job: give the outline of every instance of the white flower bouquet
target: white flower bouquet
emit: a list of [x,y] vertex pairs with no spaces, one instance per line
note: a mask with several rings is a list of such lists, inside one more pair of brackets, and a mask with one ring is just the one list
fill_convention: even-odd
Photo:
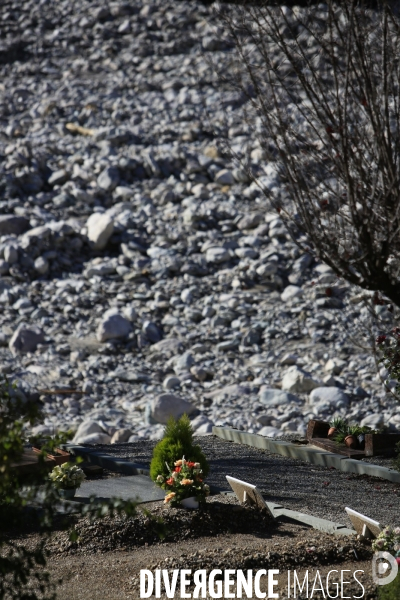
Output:
[[400,527],[393,528],[388,526],[386,526],[378,536],[372,543],[372,547],[375,552],[386,551],[392,554],[399,562],[400,558]]
[[82,469],[76,465],[68,462],[58,466],[55,466],[49,475],[49,478],[55,486],[59,489],[75,489],[79,488],[81,484],[86,477]]

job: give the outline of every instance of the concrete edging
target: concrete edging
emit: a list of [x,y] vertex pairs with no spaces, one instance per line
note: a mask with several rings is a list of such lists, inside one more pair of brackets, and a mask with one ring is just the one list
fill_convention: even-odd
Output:
[[289,442],[266,437],[256,434],[249,433],[230,428],[213,426],[212,434],[225,440],[266,450],[283,456],[326,467],[333,467],[344,472],[363,474],[389,480],[393,482],[400,483],[400,472],[381,466],[352,459],[345,456],[328,452],[321,449],[304,446],[298,446]]

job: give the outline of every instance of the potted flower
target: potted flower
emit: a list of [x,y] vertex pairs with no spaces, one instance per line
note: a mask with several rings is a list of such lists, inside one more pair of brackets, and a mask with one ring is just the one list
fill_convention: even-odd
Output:
[[205,502],[206,497],[210,494],[209,486],[203,482],[203,474],[200,463],[188,461],[183,458],[175,462],[173,470],[168,467],[169,471],[168,477],[160,473],[156,479],[156,484],[167,492],[164,503],[169,503],[173,506],[182,506],[186,508],[198,508],[200,502]]
[[344,440],[345,445],[349,448],[354,449],[358,447],[358,434],[359,436],[361,432],[362,434],[361,427],[357,425],[352,425],[348,427],[348,432]]
[[329,428],[327,436],[329,439],[333,439],[338,433],[343,431],[347,429],[348,425],[348,424],[347,420],[342,417],[338,416],[333,419],[329,424]]
[[343,420],[343,426],[339,429],[338,429],[333,438],[337,443],[344,443],[347,447],[352,449],[359,448],[363,449],[365,446],[365,433],[374,433],[374,430],[367,426],[362,426],[355,424],[350,425],[348,422]]
[[58,490],[59,496],[65,499],[72,499],[75,495],[76,491],[86,477],[82,469],[75,464],[71,463],[64,463],[64,464],[55,466],[49,475],[49,478]]

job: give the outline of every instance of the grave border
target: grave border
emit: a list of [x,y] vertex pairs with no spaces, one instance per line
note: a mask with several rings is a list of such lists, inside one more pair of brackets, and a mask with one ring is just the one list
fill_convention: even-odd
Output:
[[344,472],[367,475],[384,479],[394,482],[400,483],[400,472],[382,466],[351,459],[344,455],[335,454],[324,450],[305,446],[298,446],[290,442],[275,439],[226,427],[218,427],[214,426],[211,433],[224,440],[265,450],[290,458],[300,460],[321,466],[329,467],[333,467]]

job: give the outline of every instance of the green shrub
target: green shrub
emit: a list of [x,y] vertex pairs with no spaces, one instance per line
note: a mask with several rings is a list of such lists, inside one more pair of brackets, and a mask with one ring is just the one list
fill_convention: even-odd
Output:
[[400,574],[398,574],[394,581],[387,585],[379,587],[378,596],[378,600],[399,600],[400,596]]
[[209,466],[206,458],[201,450],[200,446],[193,444],[193,429],[186,413],[178,421],[172,417],[169,419],[165,429],[163,439],[158,443],[154,449],[153,456],[150,467],[150,476],[154,482],[159,474],[167,476],[169,472],[167,465],[172,468],[175,462],[184,456],[186,460],[200,463],[205,478],[209,471]]

